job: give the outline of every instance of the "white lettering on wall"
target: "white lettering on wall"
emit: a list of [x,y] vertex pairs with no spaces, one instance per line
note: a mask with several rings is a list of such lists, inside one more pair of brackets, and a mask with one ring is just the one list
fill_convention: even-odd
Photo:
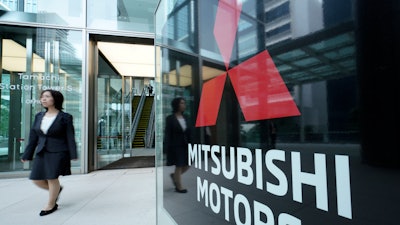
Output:
[[278,224],[281,225],[299,225],[303,224],[300,222],[302,221],[297,218],[289,214],[283,213],[279,215],[278,220]]
[[316,193],[316,204],[317,208],[328,211],[328,198],[327,183],[326,164],[325,155],[316,153],[314,156],[314,162],[315,172],[314,174],[301,171],[301,161],[299,152],[291,152],[292,164],[292,174],[293,196],[293,200],[302,203],[302,184],[307,184],[315,187]]
[[200,145],[202,146],[202,150],[204,153],[204,167],[205,171],[208,171],[208,154],[210,151],[210,146],[208,145]]
[[262,151],[261,149],[257,149],[255,150],[256,160],[256,187],[261,190],[263,190],[263,180],[262,163]]
[[204,183],[202,183],[200,177],[197,177],[197,201],[199,201],[200,202],[202,198],[204,198],[205,206],[208,207],[208,181],[206,180],[204,180]]
[[252,163],[252,154],[250,150],[246,148],[237,147],[237,151],[238,163],[237,165],[238,169],[238,174],[237,178],[240,183],[248,185],[252,184],[254,179],[253,176],[253,171],[251,167]]
[[[313,153],[314,162],[312,172],[302,170],[302,163],[308,162],[301,158],[301,152],[289,152],[290,160],[286,158],[286,151],[275,149],[266,151],[264,157],[261,149],[254,149],[254,155],[251,149],[240,147],[229,147],[230,154],[226,154],[226,146],[211,145],[189,144],[188,149],[188,155],[189,165],[194,164],[197,169],[201,169],[207,172],[211,166],[211,174],[230,180],[237,178],[238,184],[249,186],[254,185],[257,190],[264,190],[269,194],[279,197],[287,196],[290,188],[292,188],[292,199],[296,202],[303,203],[303,196],[308,196],[303,194],[303,185],[309,185],[314,187],[316,199],[316,208],[326,211],[333,210],[328,208],[328,201],[327,164],[326,155],[321,153]],[[352,210],[350,176],[349,157],[344,155],[335,155],[335,162],[333,166],[335,167],[337,214],[345,218],[352,219]],[[221,187],[213,183],[209,184],[207,180],[202,181],[198,176],[197,181],[197,201],[204,200],[206,207],[211,203],[211,209],[215,212],[219,212],[223,198],[225,209],[225,218],[228,222],[230,217],[229,210],[230,200],[236,198],[231,190]],[[281,219],[282,224],[299,224],[297,218],[282,214]],[[263,176],[263,172],[264,166],[271,176]],[[208,156],[210,151],[212,164],[205,160]],[[246,207],[246,202],[240,202],[240,207]],[[290,186],[288,177],[292,177]],[[247,221],[239,221],[244,225]],[[223,197],[218,197],[221,193]],[[283,168],[290,168],[289,170]]]
[[[232,190],[216,184],[205,179],[203,180],[199,177],[197,177],[197,202],[204,202],[205,207],[210,207],[213,212],[217,214],[224,210],[221,214],[224,214],[224,219],[229,222],[231,219],[231,211],[232,211],[235,224],[248,225],[252,224],[259,225],[274,225],[275,217],[273,212],[269,206],[257,201],[249,201],[245,195],[239,194],[234,194]],[[297,218],[286,213],[280,213],[278,216],[278,225],[301,225],[301,221]],[[221,203],[223,201],[224,207],[222,210]],[[233,204],[233,209],[231,208],[231,204]]]
[[225,150],[225,146],[222,146],[221,155],[222,166],[222,170],[223,174],[226,179],[233,179],[235,175],[235,149],[234,147],[230,147],[230,169],[228,172],[226,158],[227,156]]
[[190,143],[188,146],[188,165],[191,166],[193,161],[195,162],[195,167],[198,168],[197,151],[197,144],[191,145]]
[[35,75],[31,74],[31,75],[19,73],[19,75],[18,73],[19,79],[26,80],[37,80],[58,81],[60,80],[59,76],[49,75]]
[[[270,225],[274,225],[274,216],[272,210],[267,206],[259,202],[255,201],[254,202],[254,224]],[[266,219],[265,223],[262,219],[261,214],[263,214],[265,217]]]
[[337,203],[338,215],[351,219],[352,218],[351,197],[350,187],[349,158],[348,156],[340,155],[336,155],[335,158],[336,181],[337,195]]
[[229,208],[230,204],[229,203],[229,199],[232,199],[233,197],[233,192],[230,190],[226,188],[222,187],[221,188],[221,194],[225,195],[224,196],[225,213],[225,219],[226,221],[230,221],[230,217]]
[[215,164],[216,165],[211,168],[211,172],[215,175],[219,175],[221,172],[221,165],[219,160],[216,154],[220,153],[220,147],[217,145],[213,145],[211,149],[211,158],[212,160]]
[[[241,194],[237,194],[234,199],[234,216],[236,224],[243,225],[250,225],[251,223],[251,210],[249,202],[245,196]],[[243,215],[244,220],[243,222],[241,221],[240,216],[240,206],[242,206],[244,210],[241,212],[244,212],[244,217]]]
[[288,183],[287,178],[283,171],[277,167],[274,163],[275,160],[285,162],[285,153],[284,151],[276,150],[270,150],[266,153],[265,157],[265,161],[267,169],[278,179],[278,184],[274,184],[267,181],[266,184],[266,189],[268,192],[278,196],[284,196],[287,194],[288,188]]

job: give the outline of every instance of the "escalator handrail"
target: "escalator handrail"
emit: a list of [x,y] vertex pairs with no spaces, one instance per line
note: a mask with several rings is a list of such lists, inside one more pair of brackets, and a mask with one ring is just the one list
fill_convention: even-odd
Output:
[[155,111],[154,109],[155,103],[154,99],[152,105],[151,110],[150,117],[147,129],[146,130],[146,135],[145,144],[146,148],[151,148],[152,146],[151,147],[154,137],[154,132],[155,126],[154,128],[155,116]]

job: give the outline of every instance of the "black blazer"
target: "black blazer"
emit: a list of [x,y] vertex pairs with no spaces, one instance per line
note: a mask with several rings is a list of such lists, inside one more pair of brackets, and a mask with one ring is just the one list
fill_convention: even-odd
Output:
[[68,113],[60,111],[52,124],[49,128],[47,134],[44,134],[40,128],[42,119],[46,112],[40,112],[36,114],[29,136],[29,141],[21,158],[24,160],[32,160],[34,153],[39,153],[45,149],[50,152],[61,152],[65,151],[69,152],[70,159],[77,159],[77,152],[75,138],[75,132],[73,124],[73,117]]
[[164,144],[166,148],[167,151],[179,146],[180,147],[185,146],[186,148],[189,142],[190,144],[191,140],[191,131],[189,122],[187,117],[185,115],[184,117],[186,121],[187,127],[188,128],[184,131],[180,125],[178,120],[174,114],[170,115],[166,118],[166,123],[164,139]]

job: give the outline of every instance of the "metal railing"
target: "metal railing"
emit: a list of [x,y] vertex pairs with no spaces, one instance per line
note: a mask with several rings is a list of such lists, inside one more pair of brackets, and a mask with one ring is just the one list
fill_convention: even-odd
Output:
[[155,134],[155,101],[153,100],[148,126],[146,130],[145,147],[148,148],[152,148],[152,144],[154,140]]

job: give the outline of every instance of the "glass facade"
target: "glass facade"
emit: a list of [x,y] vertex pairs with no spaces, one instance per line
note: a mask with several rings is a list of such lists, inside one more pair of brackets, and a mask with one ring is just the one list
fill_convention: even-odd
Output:
[[87,27],[91,29],[95,29],[115,31],[129,31],[139,33],[143,33],[154,34],[154,10],[158,2],[157,0],[87,0]]
[[[81,151],[82,119],[82,103],[78,100],[82,99],[82,53],[81,49],[82,43],[82,31],[42,28],[12,27],[4,25],[0,27],[2,35],[1,42],[2,53],[1,60],[2,73],[0,83],[1,109],[0,107],[2,125],[0,129],[2,138],[1,143],[1,153],[0,172],[26,169],[30,165],[21,165],[20,160],[20,155],[24,150],[31,124],[36,113],[42,110],[39,99],[41,91],[49,88],[58,90],[65,94],[64,109],[74,115],[74,124],[76,128],[76,138],[79,152]],[[80,161],[73,161],[73,167],[80,167]]]
[[[161,1],[156,11],[156,34],[155,41],[157,56],[156,84],[158,88],[156,153],[157,157],[157,224],[314,224],[320,220],[324,224],[396,224],[398,210],[395,204],[400,195],[394,187],[398,188],[400,154],[384,148],[390,146],[384,141],[377,141],[369,126],[386,130],[385,126],[370,120],[391,123],[397,120],[398,94],[390,95],[385,88],[373,86],[375,82],[384,85],[373,71],[385,70],[386,74],[399,73],[393,58],[398,59],[398,27],[393,26],[398,17],[386,16],[378,22],[366,15],[396,14],[391,8],[397,3],[384,4],[361,1],[296,1],[286,0],[264,1],[238,1],[220,0],[188,1]],[[171,99],[183,96],[187,105],[184,114],[188,119],[187,123],[192,132],[187,145],[187,163],[190,168],[177,181],[174,174],[184,169],[166,163],[170,149],[166,149],[165,130],[167,117],[172,114]],[[391,108],[387,118],[373,104],[383,101]],[[378,135],[395,146],[393,134]],[[176,189],[181,182],[188,192],[183,194]],[[384,36],[367,28],[372,22],[374,29],[384,32]],[[386,60],[373,60],[377,53]],[[365,53],[373,41],[373,52]],[[397,75],[389,76],[391,80],[399,80]],[[394,50],[386,48],[386,40]],[[375,41],[364,38],[373,35]],[[379,210],[383,206],[390,211]]]
[[81,28],[85,27],[85,18],[84,7],[85,1],[81,0],[68,0],[60,2],[49,0],[0,0],[0,7],[1,12],[0,22],[23,23],[30,23],[46,25],[81,27]]
[[[64,95],[64,109],[73,115],[76,139],[78,146],[79,160],[72,162],[73,173],[85,173],[98,169],[132,153],[131,121],[134,108],[132,100],[144,93],[146,85],[153,84],[154,73],[153,64],[154,56],[149,59],[148,49],[142,50],[141,46],[152,46],[154,34],[154,11],[158,1],[116,1],[69,0],[60,2],[44,0],[0,0],[0,68],[2,72],[0,76],[0,177],[19,176],[30,170],[30,163],[20,163],[20,156],[24,150],[34,115],[43,109],[40,104],[39,97],[41,90],[49,88],[60,90]],[[122,45],[126,48],[115,54],[112,47],[99,47],[98,42],[117,43]],[[117,64],[114,56],[125,56],[124,63]],[[137,61],[132,63],[132,58]]]

